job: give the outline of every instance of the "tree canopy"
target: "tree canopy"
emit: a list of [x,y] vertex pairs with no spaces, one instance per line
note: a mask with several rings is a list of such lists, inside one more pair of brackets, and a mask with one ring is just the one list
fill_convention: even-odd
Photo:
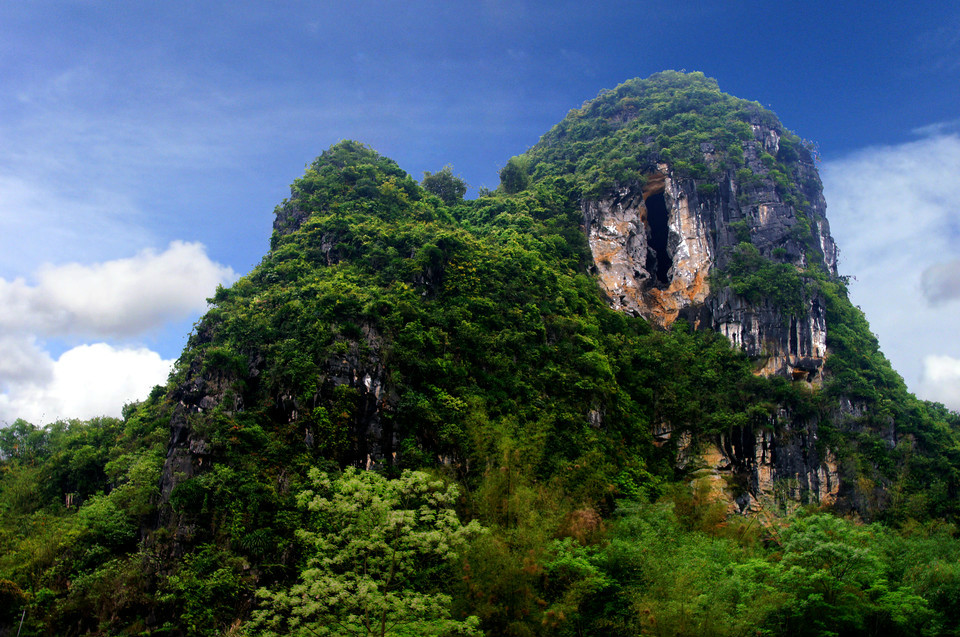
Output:
[[453,167],[447,164],[442,170],[436,173],[424,172],[424,177],[421,183],[424,189],[431,193],[440,197],[443,202],[448,205],[452,205],[460,201],[462,201],[468,187],[465,181],[459,177],[453,175]]
[[305,546],[306,566],[300,573],[297,584],[284,590],[261,589],[258,593],[263,609],[256,612],[248,629],[257,635],[328,636],[449,635],[481,635],[476,616],[460,620],[450,618],[451,597],[448,592],[454,579],[453,565],[465,544],[482,530],[476,520],[462,526],[454,508],[459,490],[422,472],[406,471],[392,481],[375,472],[359,472],[351,467],[337,477],[312,469],[309,476],[309,488],[298,495],[298,504],[309,511],[311,523],[297,533]]

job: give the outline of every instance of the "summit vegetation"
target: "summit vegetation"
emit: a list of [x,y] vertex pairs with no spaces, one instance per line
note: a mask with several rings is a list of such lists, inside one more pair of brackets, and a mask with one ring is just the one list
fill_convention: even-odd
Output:
[[[704,75],[668,72],[626,83],[575,110],[528,152],[506,162],[498,188],[470,201],[450,166],[417,180],[361,142],[342,141],[318,156],[279,207],[269,252],[247,276],[215,293],[166,385],[124,409],[123,417],[61,422],[41,427],[19,420],[0,430],[0,634],[43,635],[731,635],[960,635],[960,538],[957,533],[960,474],[960,415],[911,396],[879,350],[863,314],[848,301],[844,280],[812,265],[803,271],[759,254],[746,236],[714,281],[743,297],[789,306],[815,294],[827,304],[830,355],[823,386],[755,374],[756,364],[719,334],[679,321],[666,331],[612,309],[598,287],[582,222],[581,202],[619,185],[640,183],[658,162],[693,180],[710,197],[713,177],[743,170],[743,147],[757,118],[782,129],[773,112],[724,94]],[[733,428],[777,429],[783,412],[820,421],[820,445],[838,457],[851,494],[842,510],[790,497],[791,484],[760,500],[752,515],[732,515],[686,455]],[[797,136],[783,130],[780,155],[769,158],[771,177],[802,218],[808,186],[796,183],[797,161],[811,152]],[[192,471],[172,466],[172,421],[191,435]],[[835,417],[843,400],[863,406],[856,416]],[[892,448],[883,434],[892,426],[900,437]],[[183,411],[195,398],[204,408]]]

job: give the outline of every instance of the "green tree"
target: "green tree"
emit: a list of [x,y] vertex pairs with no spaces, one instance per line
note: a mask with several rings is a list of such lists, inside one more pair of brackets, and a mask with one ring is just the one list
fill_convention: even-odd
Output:
[[45,456],[49,445],[48,432],[42,428],[37,427],[21,419],[17,419],[11,425],[0,428],[0,460],[37,461]]
[[529,159],[523,156],[517,156],[510,159],[504,168],[499,173],[503,190],[508,194],[514,194],[530,188],[531,180],[529,173]]
[[461,178],[454,175],[452,166],[448,164],[440,171],[436,173],[424,172],[424,178],[421,183],[424,188],[429,192],[438,196],[448,205],[452,205],[462,200],[467,190],[467,183]]
[[262,610],[255,612],[249,628],[258,635],[325,636],[358,635],[479,635],[477,617],[460,621],[450,618],[451,596],[445,592],[452,578],[450,567],[468,538],[482,531],[477,521],[462,526],[453,508],[459,494],[456,487],[431,478],[424,472],[404,471],[399,479],[390,480],[375,472],[350,468],[336,478],[313,468],[309,476],[313,489],[300,493],[298,504],[312,513],[311,527],[298,532],[308,556],[306,568],[301,571],[298,583],[282,591],[259,590]]
[[798,519],[783,532],[783,556],[779,566],[782,591],[791,591],[795,600],[784,609],[786,623],[803,628],[795,632],[799,635],[855,634],[872,626],[882,635],[926,634],[933,615],[926,600],[918,595],[908,586],[898,588],[891,586],[885,577],[881,542],[882,528],[862,526],[829,514],[812,514]]

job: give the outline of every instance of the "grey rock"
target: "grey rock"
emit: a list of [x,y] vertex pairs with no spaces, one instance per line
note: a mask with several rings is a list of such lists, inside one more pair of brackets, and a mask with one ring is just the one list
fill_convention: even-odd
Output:
[[[830,275],[836,275],[837,249],[829,232],[822,186],[811,156],[804,149],[792,172],[804,205],[801,211],[779,191],[765,159],[780,152],[779,131],[753,121],[754,139],[744,144],[744,166],[749,172],[731,169],[710,180],[691,179],[675,173],[667,162],[652,168],[643,187],[623,187],[595,200],[582,201],[584,225],[599,281],[612,307],[668,328],[680,317],[698,328],[717,330],[756,361],[761,374],[782,376],[814,386],[821,385],[828,351],[825,302],[816,294],[808,294],[801,312],[787,313],[766,299],[753,303],[724,286],[714,290],[716,272],[725,270],[745,231],[750,242],[764,258],[802,268],[817,265]],[[692,457],[697,441],[681,446],[677,466],[703,466],[713,476],[730,475],[726,483],[743,485],[743,490],[728,494],[735,510],[756,510],[763,502],[781,499],[858,507],[842,484],[843,471],[832,452],[818,439],[818,419],[797,417],[784,410],[764,428],[735,428],[706,442],[698,463]],[[652,221],[658,213],[654,198],[662,192],[668,236],[656,238]],[[660,428],[653,432],[657,444],[664,444],[674,433]],[[715,150],[713,144],[703,142],[699,148],[709,162]],[[896,439],[893,423],[885,438],[892,447]],[[850,419],[846,413],[830,416],[831,423]],[[672,264],[665,273],[656,267],[666,259]],[[805,224],[811,229],[808,240],[802,236]],[[818,263],[807,263],[810,254]],[[854,414],[859,407],[848,405]]]

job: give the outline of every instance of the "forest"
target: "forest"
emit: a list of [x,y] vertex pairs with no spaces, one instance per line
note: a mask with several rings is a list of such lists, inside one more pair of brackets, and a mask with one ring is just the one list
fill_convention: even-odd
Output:
[[[626,83],[573,111],[529,151],[505,162],[499,187],[470,200],[450,165],[417,181],[392,161],[359,142],[343,141],[324,151],[291,186],[291,196],[279,205],[268,253],[250,273],[214,294],[168,381],[115,417],[40,425],[19,420],[0,429],[0,635],[571,635],[960,635],[960,415],[913,396],[880,351],[865,316],[847,299],[846,280],[818,264],[812,241],[808,146],[760,105],[726,95],[704,75],[667,72]],[[822,385],[756,373],[761,364],[714,331],[681,318],[666,329],[609,307],[583,229],[582,202],[619,188],[639,188],[661,163],[706,199],[723,196],[717,184],[730,179],[742,186],[730,205],[748,206],[751,188],[769,187],[797,219],[791,241],[807,248],[800,267],[787,252],[758,250],[747,225],[732,228],[736,246],[718,257],[710,286],[794,316],[814,297],[825,305],[828,350]],[[839,458],[842,496],[831,506],[785,482],[755,496],[753,511],[735,514],[706,478],[696,452],[730,431],[783,431],[785,416],[818,425],[817,446]],[[753,124],[780,130],[781,152],[756,156],[765,172],[749,169]]]

